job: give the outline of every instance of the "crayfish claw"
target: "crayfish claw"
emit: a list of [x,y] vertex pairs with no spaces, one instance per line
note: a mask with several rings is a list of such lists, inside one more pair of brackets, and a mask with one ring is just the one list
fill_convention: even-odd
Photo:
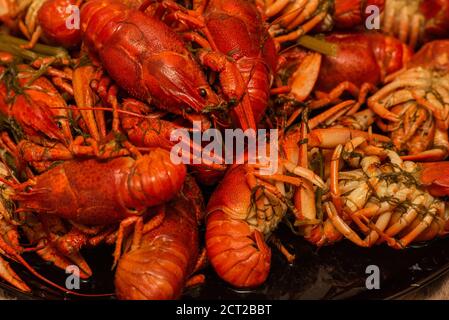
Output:
[[19,277],[10,266],[9,263],[0,257],[0,277],[20,290],[26,292],[30,292],[31,290]]

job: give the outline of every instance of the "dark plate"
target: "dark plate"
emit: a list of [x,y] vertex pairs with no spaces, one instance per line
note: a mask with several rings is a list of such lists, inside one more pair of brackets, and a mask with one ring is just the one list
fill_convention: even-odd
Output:
[[[383,245],[367,249],[358,247],[347,241],[343,241],[333,246],[318,249],[302,240],[292,236],[288,229],[282,226],[278,231],[284,242],[297,256],[295,264],[290,266],[277,250],[273,249],[272,268],[268,281],[258,289],[249,291],[238,291],[229,287],[215,276],[214,272],[208,267],[204,272],[206,276],[206,284],[187,291],[183,298],[187,300],[194,299],[383,299],[400,298],[435,280],[449,270],[449,239],[439,239],[424,245],[419,245],[403,250],[395,250]],[[83,252],[94,272],[94,276],[88,281],[82,282],[79,292],[93,294],[113,292],[113,273],[110,269],[112,252],[110,248],[105,247]],[[13,266],[33,290],[33,294],[23,294],[0,281],[0,286],[10,295],[23,299],[79,299],[79,298],[64,294],[38,281],[20,266],[13,264]],[[42,262],[31,253],[25,256],[37,270],[55,282],[64,285],[67,274]],[[368,290],[365,285],[368,275],[365,271],[369,265],[377,265],[380,271],[380,289]]]

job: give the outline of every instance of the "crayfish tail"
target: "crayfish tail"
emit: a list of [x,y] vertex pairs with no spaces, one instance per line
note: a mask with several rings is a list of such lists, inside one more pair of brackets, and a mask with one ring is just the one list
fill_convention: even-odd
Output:
[[183,281],[187,276],[187,264],[189,260],[187,256],[183,254],[187,249],[180,243],[176,243],[169,239],[161,237],[154,241],[151,245],[142,247],[126,254],[121,258],[117,267],[115,278],[116,294],[119,299],[130,300],[140,300],[144,299],[155,300],[161,300],[176,299],[181,295],[183,287]]
[[119,260],[115,276],[115,282],[116,294],[119,299],[133,300],[138,299],[161,300],[176,299],[180,297],[182,292],[194,270],[199,255],[197,209],[202,210],[203,199],[198,187],[191,178],[187,176],[187,182],[183,187],[183,193],[166,206],[163,221],[158,226],[144,234],[138,247],[124,254]]
[[270,270],[271,260],[271,250],[265,242],[261,233],[256,230],[252,230],[247,222],[243,220],[232,219],[226,215],[223,211],[217,210],[209,215],[207,223],[206,236],[206,247],[209,259],[215,270],[220,277],[227,282],[236,287],[243,288],[249,288],[256,287],[264,283],[268,276]]

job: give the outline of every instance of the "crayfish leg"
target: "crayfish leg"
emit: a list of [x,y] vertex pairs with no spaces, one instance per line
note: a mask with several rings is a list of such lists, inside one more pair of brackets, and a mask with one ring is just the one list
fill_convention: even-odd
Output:
[[348,239],[358,245],[362,247],[368,247],[367,242],[361,239],[355,232],[339,215],[335,207],[332,202],[327,202],[324,206],[330,220],[335,228]]
[[205,281],[205,276],[202,274],[198,274],[200,275],[195,275],[193,276],[186,282],[185,287],[192,287],[200,285],[204,283]]
[[139,248],[141,244],[142,236],[147,233],[159,227],[163,223],[165,216],[165,210],[164,206],[160,206],[155,216],[152,217],[149,221],[144,224],[144,219],[140,216],[135,216],[124,219],[120,224],[119,229],[117,232],[116,243],[114,254],[114,258],[113,269],[114,269],[118,262],[120,258],[124,241],[128,233],[130,227],[134,226],[134,231],[130,251],[133,251]]
[[42,34],[42,28],[39,26],[38,26],[31,36],[31,38],[29,42],[27,44],[21,45],[19,46],[23,49],[33,49],[39,40]]
[[137,247],[142,237],[143,229],[143,221],[142,217],[138,216],[132,216],[134,217],[129,217],[123,220],[120,224],[119,228],[117,232],[117,238],[114,252],[113,257],[114,255],[114,260],[112,268],[113,269],[115,268],[120,258],[122,250],[124,240],[128,233],[131,226],[134,226],[134,229],[132,245],[133,247]]
[[282,243],[280,239],[273,235],[271,235],[270,239],[269,239],[272,244],[277,248],[286,259],[287,260],[289,264],[293,264],[296,258],[295,254],[290,253],[283,243]]

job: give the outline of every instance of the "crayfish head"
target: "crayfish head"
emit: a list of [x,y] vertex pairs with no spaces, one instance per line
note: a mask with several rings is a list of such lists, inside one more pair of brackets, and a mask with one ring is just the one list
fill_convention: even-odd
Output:
[[[190,56],[172,52],[164,52],[163,54],[155,55],[151,60],[146,63],[148,70],[152,77],[147,84],[147,88],[153,88],[152,98],[159,104],[161,108],[165,108],[175,113],[180,114],[191,111],[196,112],[201,112],[208,109],[212,109],[220,104],[220,100],[208,83],[200,67]],[[154,79],[157,79],[157,89],[155,86]]]
[[420,179],[423,186],[434,196],[438,197],[449,196],[449,161],[445,161],[441,162],[421,163]]

